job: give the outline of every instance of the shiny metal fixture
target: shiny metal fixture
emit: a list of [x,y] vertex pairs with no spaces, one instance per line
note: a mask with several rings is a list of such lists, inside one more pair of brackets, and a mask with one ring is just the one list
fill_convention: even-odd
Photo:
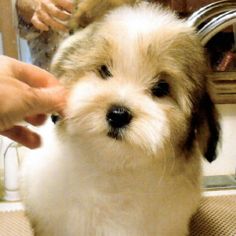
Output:
[[[199,9],[199,10],[193,13],[188,19],[188,24],[198,29],[198,34],[200,38],[202,45],[205,46],[210,39],[218,33],[227,27],[231,25],[235,25],[236,23],[236,1],[234,0],[223,0],[208,5]],[[203,23],[206,22],[206,24],[201,27],[202,22]],[[236,39],[235,37],[235,41],[236,43]]]
[[236,9],[236,1],[234,0],[221,0],[223,1],[218,1],[214,3],[212,3],[206,6],[201,8],[193,13],[188,19],[189,25],[193,26],[197,28],[198,27],[203,23],[216,16],[220,14],[231,10]]

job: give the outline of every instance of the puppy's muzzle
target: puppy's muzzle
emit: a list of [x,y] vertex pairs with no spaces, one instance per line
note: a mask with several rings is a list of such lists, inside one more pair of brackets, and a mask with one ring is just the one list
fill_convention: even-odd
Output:
[[118,105],[112,105],[108,110],[106,117],[107,122],[110,128],[108,135],[113,138],[119,139],[120,133],[120,131],[129,125],[133,117],[129,109],[126,107]]

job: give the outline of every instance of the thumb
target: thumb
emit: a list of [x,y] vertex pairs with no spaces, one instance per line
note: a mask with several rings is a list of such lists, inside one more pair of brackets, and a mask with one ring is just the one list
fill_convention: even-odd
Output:
[[63,111],[66,104],[66,98],[67,92],[64,87],[58,86],[57,87],[41,88],[33,88],[32,91],[32,98],[30,98],[31,103],[32,105],[28,115],[31,115],[43,113],[47,113],[58,112],[58,113],[63,115]]

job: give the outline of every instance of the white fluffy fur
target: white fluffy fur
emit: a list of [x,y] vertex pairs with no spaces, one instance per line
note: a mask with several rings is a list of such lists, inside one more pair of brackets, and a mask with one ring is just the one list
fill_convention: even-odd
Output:
[[[64,56],[61,52],[67,51],[71,45],[83,38],[84,31],[78,33],[63,43],[54,59],[55,72],[59,62],[66,71],[62,76],[65,80],[72,77],[73,83],[66,112],[68,116],[56,126],[52,125],[45,140],[43,147],[33,152],[25,161],[22,172],[22,192],[28,214],[38,236],[186,236],[188,232],[188,226],[190,218],[198,206],[200,194],[200,152],[196,143],[194,143],[190,154],[179,149],[180,141],[189,133],[187,124],[192,108],[189,96],[194,87],[177,65],[171,67],[171,57],[168,53],[175,50],[168,47],[177,32],[192,33],[185,23],[178,20],[170,13],[158,8],[143,5],[136,8],[123,7],[112,12],[100,24],[100,34],[112,40],[113,47],[113,78],[106,80],[101,79],[94,71],[87,71],[76,77],[77,72],[72,69],[81,63],[81,57],[72,64],[69,60],[61,63]],[[107,136],[108,125],[105,118],[108,107],[113,103],[125,105],[130,108],[134,117],[129,127],[123,131],[122,140],[116,140]],[[168,68],[176,74],[176,78],[172,78],[171,82],[175,94],[171,97],[160,99],[153,98],[147,91],[153,82],[153,77],[163,68]],[[154,40],[160,47],[158,52],[162,51],[164,56],[159,62],[154,58],[142,61],[143,55],[139,49],[141,45],[146,45]],[[154,63],[159,63],[156,71],[152,70]],[[84,60],[90,62],[93,58]]]

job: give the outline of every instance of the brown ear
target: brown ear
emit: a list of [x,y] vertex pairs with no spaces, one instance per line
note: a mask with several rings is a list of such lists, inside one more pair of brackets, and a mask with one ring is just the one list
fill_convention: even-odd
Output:
[[218,114],[216,110],[215,106],[211,98],[208,93],[209,92],[205,92],[199,102],[198,110],[195,119],[195,127],[196,137],[198,141],[201,151],[204,156],[208,161],[209,162],[211,162],[215,160],[217,156],[217,146],[220,136],[220,127],[218,119]]

